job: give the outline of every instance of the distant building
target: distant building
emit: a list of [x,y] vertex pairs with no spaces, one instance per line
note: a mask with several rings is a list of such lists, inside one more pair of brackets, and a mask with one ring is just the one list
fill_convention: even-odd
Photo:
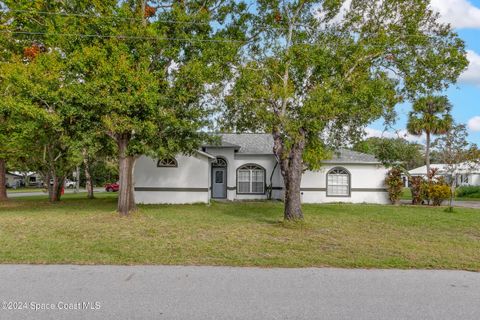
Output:
[[[460,165],[457,173],[458,175],[456,183],[457,186],[480,186],[480,167],[473,170],[466,165]],[[431,164],[431,169],[438,169],[437,175],[443,176],[447,179],[449,178],[446,169],[449,166],[446,164]],[[427,166],[423,166],[410,170],[409,173],[412,176],[416,176],[427,177]],[[406,185],[408,188],[408,179],[406,179]]]

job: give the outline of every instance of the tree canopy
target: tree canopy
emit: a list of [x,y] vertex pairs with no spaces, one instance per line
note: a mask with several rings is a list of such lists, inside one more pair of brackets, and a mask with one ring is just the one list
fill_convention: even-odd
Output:
[[279,161],[286,188],[285,219],[303,219],[300,204],[301,172],[306,168],[317,170],[335,147],[358,139],[368,123],[383,116],[388,120],[394,118],[394,106],[399,102],[442,90],[454,83],[467,64],[463,42],[449,26],[438,21],[438,15],[428,7],[429,1],[404,0],[353,0],[344,13],[340,12],[344,1],[320,1],[306,0],[276,1],[258,0],[252,16],[251,31],[253,42],[246,46],[243,62],[236,67],[235,80],[225,102],[223,128],[240,131],[246,130],[271,132],[275,141],[273,150]]
[[[75,121],[78,141],[90,141],[85,136],[96,136],[101,133],[113,139],[118,149],[120,181],[119,211],[126,215],[134,206],[132,172],[135,159],[142,154],[161,156],[193,152],[206,137],[203,129],[209,126],[209,117],[213,110],[208,100],[222,89],[224,80],[231,76],[226,66],[237,58],[237,51],[245,37],[242,30],[245,6],[244,2],[227,0],[191,1],[147,1],[143,0],[115,1],[75,1],[63,2],[37,1],[33,7],[28,1],[2,1],[4,26],[10,39],[8,51],[11,55],[23,51],[28,57],[57,55],[60,69],[55,80],[62,85],[58,103],[68,109],[68,116]],[[24,60],[24,65],[30,65]]]
[[400,165],[408,170],[424,165],[423,156],[423,146],[417,143],[410,142],[403,138],[371,137],[358,142],[352,147],[356,151],[374,155],[379,160],[386,166],[391,167],[391,166]]

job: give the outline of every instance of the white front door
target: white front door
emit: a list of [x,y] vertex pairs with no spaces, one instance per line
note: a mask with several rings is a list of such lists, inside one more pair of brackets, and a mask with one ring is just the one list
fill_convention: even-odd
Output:
[[212,168],[212,198],[226,198],[226,168],[218,167],[219,168],[216,167]]

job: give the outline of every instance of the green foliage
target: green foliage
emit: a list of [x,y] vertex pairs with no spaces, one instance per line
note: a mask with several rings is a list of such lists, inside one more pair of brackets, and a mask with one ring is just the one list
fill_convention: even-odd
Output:
[[13,61],[9,64],[4,65],[8,72],[3,73],[0,79],[1,85],[6,88],[2,104],[8,104],[11,112],[12,121],[8,137],[10,147],[8,154],[10,166],[16,168],[23,168],[40,172],[44,177],[59,178],[65,177],[80,161],[80,156],[76,149],[72,147],[74,143],[72,125],[75,120],[71,115],[71,107],[64,98],[68,90],[68,80],[64,72],[65,60],[58,52],[53,51],[48,53],[42,53],[30,61]]
[[[246,7],[244,3],[230,0],[182,1],[161,2],[140,0],[118,1],[35,1],[33,8],[30,0],[9,1],[2,1],[2,7],[9,8],[0,14],[0,21],[5,37],[0,40],[0,58],[8,65],[15,63],[26,70],[15,73],[23,75],[7,80],[4,87],[12,89],[11,97],[23,96],[26,104],[39,105],[48,111],[43,115],[45,126],[39,128],[38,121],[18,131],[22,139],[27,139],[23,159],[31,160],[30,153],[35,157],[50,153],[53,157],[44,157],[49,166],[64,159],[64,167],[68,169],[71,159],[78,163],[82,157],[89,161],[110,155],[117,150],[104,139],[109,137],[123,149],[119,152],[129,157],[129,165],[122,171],[124,177],[131,177],[124,171],[130,171],[136,157],[142,154],[158,156],[193,152],[206,137],[204,129],[208,127],[213,108],[208,100],[221,92],[224,80],[232,74],[224,67],[236,59],[240,42],[245,36],[242,29]],[[50,151],[38,150],[43,144],[33,144],[35,131],[47,129],[46,138],[59,143]],[[149,4],[149,14],[146,18],[144,7]],[[34,170],[39,167],[35,159]],[[124,183],[131,189],[132,183]],[[0,137],[3,143],[3,132]]]
[[416,100],[413,105],[413,110],[409,113],[409,117],[407,125],[407,129],[411,134],[419,136],[424,133],[436,135],[445,134],[451,127],[453,123],[453,120],[450,114],[451,108],[452,107],[446,96],[428,96],[427,97],[423,97]]
[[[278,158],[289,159],[295,146],[305,144],[305,149],[301,151],[305,166],[316,170],[335,147],[359,139],[366,124],[383,116],[387,119],[393,119],[395,104],[406,99],[412,99],[422,94],[448,87],[466,67],[467,62],[463,43],[449,26],[439,23],[436,14],[429,9],[424,1],[352,1],[343,21],[337,23],[333,20],[343,1],[328,1],[319,6],[316,1],[281,1],[257,1],[251,27],[253,42],[245,48],[244,61],[238,66],[234,84],[226,100],[220,125],[225,130],[271,132],[278,138]],[[397,76],[393,77],[389,70],[394,70]]]
[[379,160],[386,166],[390,167],[396,165],[400,165],[408,170],[423,165],[421,147],[419,144],[407,141],[406,139],[400,138],[371,137],[356,143],[352,149],[356,151],[374,155]]
[[402,170],[397,167],[390,169],[385,180],[386,185],[389,196],[390,201],[394,204],[399,204],[400,199],[403,192],[403,187]]
[[[90,160],[89,167],[89,171],[92,177],[94,186],[99,187],[103,187],[106,183],[110,183],[118,181],[118,165],[117,161],[113,161],[107,158],[108,159],[101,159],[101,161],[94,161]],[[82,174],[81,175],[80,186],[86,186],[85,176],[86,175]],[[85,168],[84,164],[80,167],[81,173],[82,173]]]
[[469,198],[480,198],[480,186],[462,186],[456,189],[456,196],[462,198],[460,197]]

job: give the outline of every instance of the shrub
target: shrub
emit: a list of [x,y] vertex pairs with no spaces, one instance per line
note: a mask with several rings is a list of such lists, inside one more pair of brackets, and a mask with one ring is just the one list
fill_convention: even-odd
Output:
[[409,184],[412,196],[412,204],[417,205],[422,203],[422,202],[425,198],[426,187],[426,183],[424,179],[422,177],[418,176],[413,176],[415,177],[409,177]]
[[459,187],[456,192],[457,197],[463,197],[480,198],[480,186],[461,186],[463,187]]
[[430,184],[429,183],[428,190],[429,198],[432,202],[432,205],[437,206],[441,206],[442,202],[450,198],[451,193],[451,189],[450,188],[446,183],[439,182],[435,182]]
[[402,171],[398,168],[392,168],[387,174],[385,181],[387,188],[388,193],[389,195],[389,199],[392,203],[393,204],[399,204],[400,198],[403,192],[403,188]]

